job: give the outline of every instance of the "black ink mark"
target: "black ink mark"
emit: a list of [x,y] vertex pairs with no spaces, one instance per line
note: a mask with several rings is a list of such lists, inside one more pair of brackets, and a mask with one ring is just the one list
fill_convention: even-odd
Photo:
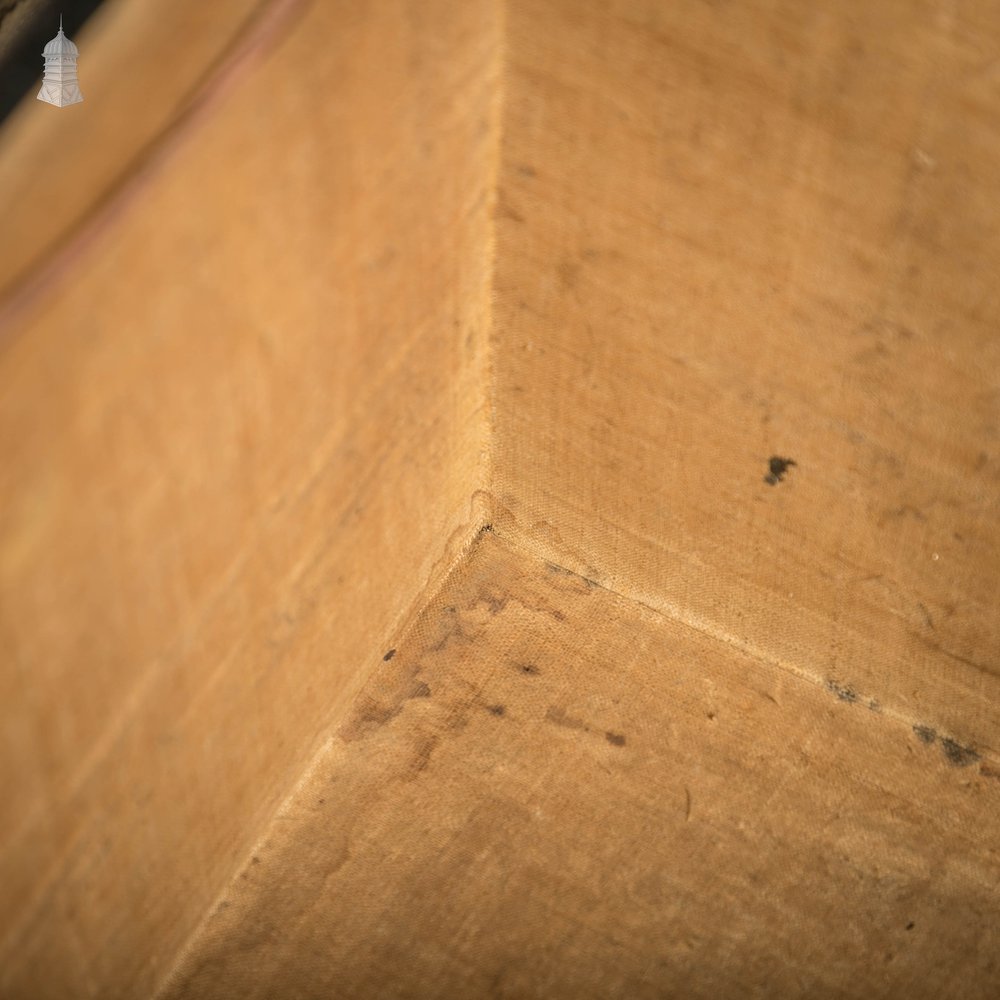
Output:
[[789,467],[798,465],[793,459],[772,456],[769,460],[769,473],[764,477],[764,481],[770,485],[775,485],[782,481]]
[[626,739],[623,734],[607,731],[605,734],[607,741],[611,744],[615,746],[621,747],[625,745]]
[[383,657],[383,661],[388,661],[392,659],[396,652],[395,647],[386,652]]
[[934,743],[937,737],[936,730],[930,727],[922,725],[914,725],[913,730],[918,739],[923,743],[927,745]]

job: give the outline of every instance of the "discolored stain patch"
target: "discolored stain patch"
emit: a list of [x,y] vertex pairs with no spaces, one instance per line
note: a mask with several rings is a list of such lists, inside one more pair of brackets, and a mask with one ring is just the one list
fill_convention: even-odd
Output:
[[403,775],[404,780],[411,781],[417,778],[429,765],[433,753],[441,741],[437,734],[425,733],[419,735],[414,742],[414,751]]
[[855,703],[859,700],[859,696],[857,692],[853,687],[841,684],[829,678],[826,683],[826,688],[840,700],[849,703]]
[[546,710],[545,720],[566,728],[589,731],[589,727],[583,720],[570,716],[562,709],[556,706],[551,706]]
[[[995,673],[988,664],[970,658],[953,652],[934,642],[927,636],[914,633],[926,647],[957,662],[973,668],[982,674],[992,677]],[[949,616],[953,613],[950,609]]]
[[984,777],[1000,781],[1000,771],[986,764],[980,764],[980,774]]
[[[588,589],[593,589],[602,586],[593,576],[587,576],[567,568],[551,562],[546,562],[545,564],[548,572],[554,575],[574,579],[580,582]],[[593,567],[587,567],[587,572],[597,575],[598,571]]]
[[483,593],[478,596],[472,607],[481,604],[485,605],[492,617],[502,612],[507,605],[509,599],[506,595],[501,597],[491,593]]
[[770,485],[775,485],[782,481],[789,468],[797,465],[795,460],[778,456],[772,456],[769,460],[769,472],[764,478],[764,482]]
[[925,624],[930,630],[935,630],[935,627],[933,619],[925,605],[921,602],[918,602],[918,606]]
[[[584,720],[570,715],[563,709],[552,704],[546,711],[545,720],[561,727],[584,732],[596,734],[601,731],[596,729]],[[626,738],[624,734],[608,730],[603,733],[605,740],[613,746],[621,747],[626,744]]]
[[927,515],[920,509],[911,504],[904,504],[893,508],[885,509],[879,519],[879,526],[883,526],[888,520],[897,520],[909,517],[917,521],[922,522],[927,521]]
[[403,706],[401,702],[393,705],[389,705],[369,696],[363,696],[360,700],[352,722],[352,729],[369,729],[378,728],[388,723],[400,713]]
[[534,663],[519,662],[514,664],[515,669],[524,676],[538,676],[541,671]]
[[451,643],[456,642],[468,643],[472,641],[473,637],[460,623],[454,623],[449,627],[444,629],[439,640],[428,647],[429,651],[435,653],[439,653],[445,650]]
[[523,214],[516,209],[511,203],[505,191],[501,189],[497,198],[495,212],[498,217],[509,219],[514,222],[521,224],[525,223],[525,218]]
[[392,659],[396,652],[396,648],[392,648],[386,652],[383,656],[383,661],[387,662]]
[[561,286],[564,291],[572,290],[577,284],[580,272],[580,263],[569,259],[564,259],[558,266],[557,270]]
[[[967,767],[977,762],[981,759],[980,755],[974,748],[960,744],[954,739],[947,737],[941,737],[940,741],[942,753],[950,765],[957,767]],[[938,734],[934,728],[921,724],[913,725],[913,731],[918,740],[922,743],[929,746],[938,741]],[[987,765],[983,765],[980,769],[980,773],[986,773],[989,769]]]
[[494,716],[501,717],[505,715],[506,710],[504,705],[500,704],[487,706],[489,712]]
[[355,704],[354,710],[339,730],[340,737],[347,743],[366,737],[389,723],[401,713],[409,699],[431,697],[430,687],[416,675],[421,667],[416,662],[400,674],[386,675],[386,681],[377,694],[362,693]]
[[964,746],[949,738],[942,738],[941,743],[942,751],[950,764],[957,767],[967,767],[980,760],[980,755],[973,748]]

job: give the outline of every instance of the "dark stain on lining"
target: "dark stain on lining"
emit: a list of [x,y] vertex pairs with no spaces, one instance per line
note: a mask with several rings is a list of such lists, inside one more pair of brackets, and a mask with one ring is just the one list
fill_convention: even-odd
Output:
[[482,591],[470,605],[468,609],[473,610],[480,604],[485,605],[491,616],[496,616],[506,608],[509,600],[509,596],[499,596],[493,593],[486,591]]
[[506,218],[518,223],[525,223],[525,218],[510,202],[502,188],[497,199],[495,211],[496,215],[501,218]]
[[[591,590],[602,586],[593,576],[587,576],[567,568],[551,562],[546,562],[546,569],[552,574],[577,580],[584,584],[587,590]],[[596,576],[599,572],[593,567],[588,567],[588,571]]]
[[567,258],[558,266],[557,271],[562,288],[567,291],[573,289],[577,284],[580,272],[580,264]]
[[545,720],[565,728],[576,729],[590,732],[590,728],[584,721],[568,715],[564,710],[555,706],[551,706],[546,710]]
[[484,584],[463,606],[449,605],[445,607],[440,638],[428,647],[428,652],[439,653],[451,644],[469,644],[476,640],[486,625],[483,613],[492,618],[502,614],[511,602],[519,604],[530,611],[546,614],[561,623],[566,617],[562,611],[539,598],[536,602],[527,602],[510,594]]
[[919,639],[927,647],[957,662],[967,665],[992,678],[996,676],[994,671],[990,666],[946,649],[941,644],[931,641],[929,637],[914,632],[915,637]]
[[383,661],[388,661],[392,659],[396,652],[396,648],[392,648],[385,653],[383,657]]
[[918,607],[920,610],[925,623],[930,630],[935,630],[934,622],[928,610],[924,604],[918,601]]
[[413,753],[403,777],[403,781],[411,781],[416,779],[428,766],[434,751],[440,743],[440,736],[430,733],[421,733],[414,742]]
[[470,635],[463,626],[460,621],[453,621],[443,632],[440,639],[428,648],[430,652],[441,652],[452,642],[468,643],[475,637]]
[[972,747],[964,746],[949,738],[942,738],[941,743],[942,750],[948,762],[957,767],[967,767],[980,760],[980,755]]
[[394,704],[387,704],[368,696],[364,696],[360,701],[349,727],[344,727],[351,733],[353,738],[373,729],[379,728],[387,724],[401,712],[404,704],[403,699]]
[[842,701],[849,703],[854,703],[858,701],[859,696],[855,689],[849,686],[842,685],[831,679],[826,682],[827,689],[838,697]]
[[769,472],[764,478],[764,482],[770,485],[775,485],[782,481],[789,468],[797,465],[795,460],[778,456],[772,456],[769,460]]
[[[967,767],[981,760],[980,754],[972,747],[963,745],[949,737],[941,737],[940,742],[942,753],[949,764],[956,767]],[[930,746],[938,740],[938,734],[934,728],[919,724],[913,726],[913,731],[918,740],[925,745]],[[988,766],[984,764],[981,768],[981,774],[988,770]]]
[[[545,720],[565,728],[591,733],[595,732],[594,728],[585,721],[568,714],[562,709],[556,706],[551,706],[546,710]],[[604,731],[604,736],[607,742],[616,747],[622,747],[626,745],[626,738],[624,734],[612,731]]]
[[340,729],[340,737],[348,743],[365,737],[389,723],[401,713],[410,699],[431,697],[431,691],[427,683],[415,677],[417,667],[409,679],[401,678],[391,691],[384,691],[378,696],[364,694],[358,699],[355,709],[350,718]]
[[500,704],[487,706],[490,713],[498,717],[502,717],[505,713],[506,710],[504,705]]

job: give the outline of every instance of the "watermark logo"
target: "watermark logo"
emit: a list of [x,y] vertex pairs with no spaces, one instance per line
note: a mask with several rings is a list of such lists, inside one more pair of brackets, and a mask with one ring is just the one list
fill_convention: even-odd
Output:
[[58,107],[63,107],[83,101],[77,77],[77,61],[79,53],[76,46],[63,32],[61,15],[58,34],[46,44],[43,50],[44,72],[42,87],[36,98]]

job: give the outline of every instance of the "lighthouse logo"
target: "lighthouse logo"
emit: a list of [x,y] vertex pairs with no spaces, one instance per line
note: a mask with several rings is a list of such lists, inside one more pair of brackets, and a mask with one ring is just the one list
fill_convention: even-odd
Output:
[[60,107],[82,102],[83,98],[78,84],[77,71],[78,48],[63,32],[61,16],[58,34],[46,44],[43,50],[44,72],[42,87],[37,96],[38,100]]

